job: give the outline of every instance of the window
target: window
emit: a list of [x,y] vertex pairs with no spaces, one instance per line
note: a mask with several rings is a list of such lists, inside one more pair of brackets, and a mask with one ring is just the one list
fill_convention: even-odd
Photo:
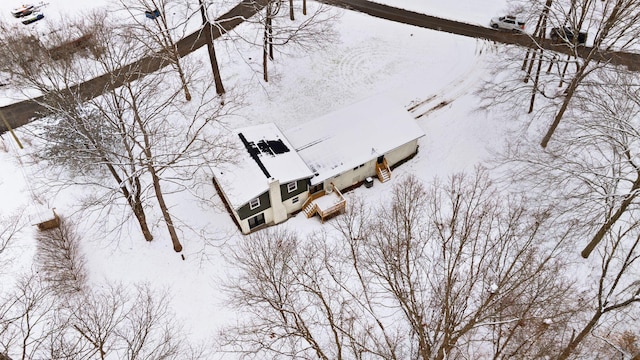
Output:
[[297,182],[292,182],[287,184],[287,189],[288,193],[290,193],[296,190],[297,190]]
[[292,204],[294,204],[298,202],[299,200],[299,198],[298,197],[294,197],[292,200]]
[[260,199],[258,198],[251,200],[249,204],[250,206],[250,210],[253,210],[259,207],[260,207]]
[[256,227],[265,223],[265,221],[264,214],[262,213],[259,214],[251,218],[249,218],[248,222],[250,229],[252,229]]

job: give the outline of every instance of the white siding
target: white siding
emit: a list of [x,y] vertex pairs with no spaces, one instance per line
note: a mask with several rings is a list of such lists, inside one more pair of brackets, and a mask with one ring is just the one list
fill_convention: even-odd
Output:
[[[302,204],[307,200],[308,196],[308,191],[306,191],[302,193],[293,197],[282,202],[286,209],[287,213],[287,214],[291,214],[302,209]],[[298,198],[299,200],[294,205],[293,200],[294,198]]]

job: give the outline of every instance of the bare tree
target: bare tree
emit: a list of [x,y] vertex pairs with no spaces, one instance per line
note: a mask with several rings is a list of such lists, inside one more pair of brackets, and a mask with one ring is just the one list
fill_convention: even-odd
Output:
[[205,348],[197,348],[181,334],[181,327],[166,302],[167,293],[154,291],[147,285],[128,287],[106,284],[93,289],[60,297],[54,289],[36,275],[30,275],[20,280],[15,287],[15,291],[0,299],[0,353],[7,354],[15,359],[27,360],[44,358],[69,360],[120,359],[132,360],[139,359],[202,359],[206,357]]
[[[83,344],[81,348],[89,350],[89,359],[100,359],[111,358],[115,355],[119,359],[135,360],[140,359],[182,359],[184,354],[188,351],[188,343],[179,335],[180,331],[164,299],[168,294],[154,292],[146,285],[141,285],[131,289],[120,286],[108,286],[102,290],[92,291],[81,297],[77,297],[71,306],[68,322],[70,331],[75,332],[77,344]],[[132,294],[129,299],[126,294]]]
[[[111,130],[120,135],[122,143],[126,143],[126,158],[131,167],[138,167],[150,176],[152,189],[168,229],[175,251],[179,252],[183,249],[161,184],[163,180],[178,184],[181,179],[190,179],[193,173],[200,167],[228,160],[227,147],[216,124],[229,111],[213,99],[216,95],[212,90],[212,82],[202,81],[200,86],[194,87],[198,95],[198,102],[187,106],[179,101],[169,87],[161,85],[167,80],[163,73],[133,82],[127,82],[121,88],[112,90],[105,96],[94,99],[90,103],[100,114],[102,118],[115,125]],[[106,71],[110,64],[106,61],[102,61]],[[182,122],[182,126],[175,125]]]
[[[595,68],[602,67],[598,64],[592,65],[596,63],[595,56],[599,51],[620,50],[627,49],[637,43],[637,39],[640,29],[637,25],[640,18],[640,4],[634,0],[597,1],[591,0],[572,0],[568,7],[568,12],[563,11],[565,3],[555,2],[556,7],[552,13],[559,18],[560,22],[569,26],[576,35],[581,28],[584,23],[596,28],[596,33],[593,42],[593,47],[583,56],[565,91],[565,97],[555,115],[552,123],[541,141],[541,146],[545,148],[563,117],[577,89]],[[574,48],[577,34],[573,42]]]
[[634,321],[632,316],[624,311],[640,304],[640,283],[637,279],[637,270],[640,259],[640,233],[636,222],[633,227],[625,229],[618,233],[608,234],[607,241],[599,255],[600,267],[593,274],[596,286],[595,294],[588,310],[589,316],[576,330],[575,335],[567,344],[558,358],[562,360],[570,358],[586,338],[593,336],[595,331],[605,324],[615,321],[622,329],[627,328],[632,329]]
[[[328,6],[318,3],[310,14],[304,12],[305,18],[294,20],[294,8],[298,2],[283,0],[268,0],[264,6],[264,11],[259,13],[254,17],[245,21],[259,26],[262,34],[260,43],[254,44],[260,46],[262,50],[262,69],[264,81],[268,81],[268,62],[274,60],[276,49],[282,53],[304,51],[323,47],[336,38],[332,24],[336,16]],[[253,43],[249,38],[244,40]],[[262,6],[262,4],[257,4],[253,6]]]
[[554,203],[558,209],[559,223],[574,225],[571,236],[584,260],[581,264],[584,312],[568,322],[573,336],[564,340],[558,359],[581,358],[594,351],[590,343],[602,344],[610,339],[608,329],[614,328],[618,331],[633,330],[637,321],[640,286],[638,282],[638,215],[637,192],[638,176],[637,152],[640,135],[637,114],[640,108],[640,94],[635,84],[636,74],[600,69],[593,72],[588,86],[574,96],[574,109],[566,114],[572,126],[566,126],[557,135],[557,144],[542,151],[526,144],[529,139],[512,143],[506,156],[509,161],[511,178],[525,186],[538,203]]
[[[102,205],[99,209],[108,209],[104,204],[118,203],[114,199],[115,191],[124,199],[136,218],[144,236],[149,241],[153,239],[147,220],[146,210],[149,205],[150,192],[158,205],[172,241],[174,250],[178,252],[182,250],[175,221],[171,213],[162,183],[171,183],[172,191],[189,188],[185,181],[190,181],[198,168],[227,159],[224,142],[220,140],[220,129],[214,125],[232,108],[229,101],[224,108],[214,98],[212,82],[199,78],[195,80],[191,94],[196,94],[198,101],[188,105],[178,99],[179,91],[172,89],[173,72],[159,72],[138,80],[138,72],[145,72],[143,62],[138,67],[128,66],[130,60],[136,58],[140,45],[131,37],[128,29],[119,30],[105,24],[94,29],[93,35],[100,47],[86,54],[89,60],[62,62],[53,60],[46,51],[36,52],[37,56],[31,63],[13,65],[9,70],[25,84],[46,94],[42,104],[54,114],[41,124],[47,129],[37,129],[32,135],[44,138],[47,149],[33,154],[62,167],[54,169],[62,173],[72,169],[73,179],[61,175],[62,185],[85,184],[108,189],[89,200],[89,205]],[[113,82],[124,83],[122,87],[109,90],[103,95],[87,100],[71,90],[77,80],[97,75],[112,77]],[[16,44],[13,49],[16,54],[29,50]],[[95,95],[104,93],[100,88]],[[90,59],[92,66],[85,65]],[[103,180],[111,178],[108,184]]]
[[19,276],[13,291],[7,293],[5,298],[0,299],[0,352],[9,354],[23,360],[39,358],[48,337],[57,333],[59,329],[49,321],[57,308],[52,300],[52,291],[36,273],[32,273],[23,276]]
[[[8,262],[6,258],[2,258],[4,254],[11,246],[14,243],[16,235],[23,229],[25,225],[24,220],[24,210],[19,210],[13,214],[7,215],[0,215],[0,259],[2,259],[2,264],[6,264]],[[1,270],[1,264],[0,267]]]
[[[94,112],[83,111],[77,107],[83,100],[68,91],[78,81],[93,74],[90,66],[78,64],[74,56],[68,56],[59,61],[52,58],[45,44],[21,28],[16,28],[11,31],[4,32],[2,52],[5,60],[3,70],[11,74],[16,86],[48,93],[46,108],[55,109],[56,116],[48,120],[59,125],[49,128],[46,133],[50,136],[50,148],[46,149],[44,157],[56,164],[64,165],[75,170],[78,175],[88,174],[83,162],[101,164],[105,169],[104,175],[112,178],[116,185],[115,190],[120,192],[138,221],[145,239],[149,241],[154,239],[147,223],[144,207],[141,200],[142,190],[137,169],[133,169],[117,160],[109,161],[112,154],[111,148],[102,145],[115,143],[115,139],[108,135]],[[102,42],[105,34],[110,33],[112,29],[102,22],[100,14],[92,14],[86,19],[93,19],[91,31],[84,34],[98,40],[90,48],[94,55],[100,56],[103,52]],[[69,34],[63,30],[55,33],[56,39],[48,39],[55,44],[63,43]],[[64,24],[63,29],[78,28],[77,23]],[[54,135],[60,136],[59,140],[52,139]],[[25,43],[24,39],[35,39]],[[71,156],[62,156],[72,152]],[[88,180],[92,183],[96,184],[95,180]],[[124,56],[132,55],[125,52]],[[95,172],[91,177],[95,179]]]
[[[130,35],[138,38],[138,42],[147,52],[156,53],[159,49],[166,56],[165,60],[173,67],[178,74],[186,101],[191,101],[191,95],[188,84],[187,73],[181,62],[175,38],[182,38],[186,33],[186,23],[193,14],[192,10],[188,6],[188,2],[175,0],[119,0],[121,8],[130,14],[130,18],[134,20],[136,25]],[[181,14],[176,17],[176,13]]]
[[259,232],[241,243],[231,259],[241,272],[228,286],[231,304],[248,315],[240,326],[226,330],[223,335],[229,350],[278,358],[315,357],[326,359],[356,358],[407,359],[477,358],[491,348],[491,357],[542,357],[559,353],[558,337],[565,329],[565,321],[579,311],[577,293],[568,279],[559,274],[566,266],[560,255],[564,249],[567,230],[557,233],[552,230],[551,209],[528,209],[521,198],[502,198],[488,181],[484,172],[470,176],[455,175],[446,185],[438,183],[428,190],[414,178],[409,177],[394,187],[393,200],[372,212],[358,204],[347,215],[333,220],[337,231],[302,239],[294,234],[278,231]]

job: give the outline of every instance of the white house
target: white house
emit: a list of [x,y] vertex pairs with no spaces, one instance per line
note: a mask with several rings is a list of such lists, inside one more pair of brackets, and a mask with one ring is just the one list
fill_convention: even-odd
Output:
[[241,151],[236,163],[217,168],[214,174],[214,182],[243,233],[248,233],[264,225],[276,224],[285,220],[292,214],[302,210],[309,217],[318,213],[323,220],[342,211],[346,203],[340,191],[361,184],[369,177],[376,177],[383,183],[391,178],[391,169],[396,165],[410,158],[418,151],[418,139],[425,134],[408,112],[388,99],[378,97],[368,99],[288,130],[284,134],[273,124],[264,124],[236,130],[231,139]]
[[310,180],[311,193],[324,189],[329,189],[331,183],[339,190],[361,183],[368,177],[375,176],[384,182],[390,178],[390,167],[410,157],[417,152],[418,140],[424,133],[415,120],[406,110],[389,100],[381,97],[370,98],[321,117],[292,129],[285,131],[285,135],[314,175]]
[[214,175],[214,181],[241,230],[245,234],[264,224],[277,224],[287,219],[290,214],[300,210],[302,205],[307,198],[307,185],[312,173],[275,124],[264,124],[235,130],[230,140],[240,152],[235,163],[216,168]]

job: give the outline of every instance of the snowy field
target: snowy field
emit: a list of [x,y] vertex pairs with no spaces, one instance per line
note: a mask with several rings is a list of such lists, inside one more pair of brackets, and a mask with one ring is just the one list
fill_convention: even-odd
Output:
[[[239,111],[230,126],[235,128],[261,123],[274,122],[284,130],[365,98],[377,95],[387,96],[405,107],[428,100],[421,108],[425,113],[417,121],[427,135],[419,141],[419,155],[394,171],[395,179],[409,172],[428,182],[435,176],[445,177],[453,172],[468,169],[488,158],[492,148],[498,147],[505,127],[505,122],[494,114],[476,111],[478,103],[473,93],[484,77],[492,55],[491,47],[480,41],[394,23],[348,11],[336,10],[342,18],[335,26],[340,39],[325,49],[296,57],[278,57],[271,68],[272,79],[268,84],[260,83],[235,57],[240,56],[220,40],[221,71],[228,87],[239,86],[252,88],[246,99],[247,106]],[[169,239],[161,237],[148,244],[144,241],[135,227],[117,243],[100,240],[100,229],[87,229],[82,246],[88,260],[91,281],[97,284],[104,280],[122,281],[126,283],[149,282],[155,287],[169,290],[174,310],[194,339],[208,339],[222,325],[233,320],[233,315],[221,305],[219,285],[228,272],[222,259],[226,248],[240,235],[228,214],[220,209],[205,208],[187,194],[173,194],[169,200],[177,206],[172,209],[181,219],[189,219],[191,227],[205,230],[207,242],[197,236],[183,236],[185,261],[173,252]],[[3,135],[0,145],[0,190],[3,195],[0,214],[10,214],[20,208],[35,209],[55,207],[60,214],[73,214],[74,190],[50,196],[32,188],[29,180],[37,170],[20,165],[22,153],[8,135]],[[498,0],[480,2],[472,0],[449,2],[430,0],[385,0],[386,4],[485,26],[491,17],[506,11],[504,2]],[[15,274],[29,267],[34,247],[33,228],[22,231],[18,244],[10,254],[14,260],[11,270]],[[81,2],[66,0],[52,0],[42,7],[48,19],[107,3],[103,1]],[[347,196],[363,196],[373,203],[387,196],[393,185],[393,181],[384,184],[376,183],[372,189],[358,188]],[[304,232],[316,230],[322,226],[317,218],[308,219],[300,214],[280,226]],[[9,10],[20,4],[4,0],[0,5],[1,16],[9,18]],[[243,54],[245,62],[261,57],[257,49],[254,54]],[[159,236],[165,232],[158,221],[152,228]],[[206,49],[200,49],[191,56],[206,57]],[[215,191],[210,187],[210,198],[216,198]],[[33,26],[46,26],[44,22]]]

